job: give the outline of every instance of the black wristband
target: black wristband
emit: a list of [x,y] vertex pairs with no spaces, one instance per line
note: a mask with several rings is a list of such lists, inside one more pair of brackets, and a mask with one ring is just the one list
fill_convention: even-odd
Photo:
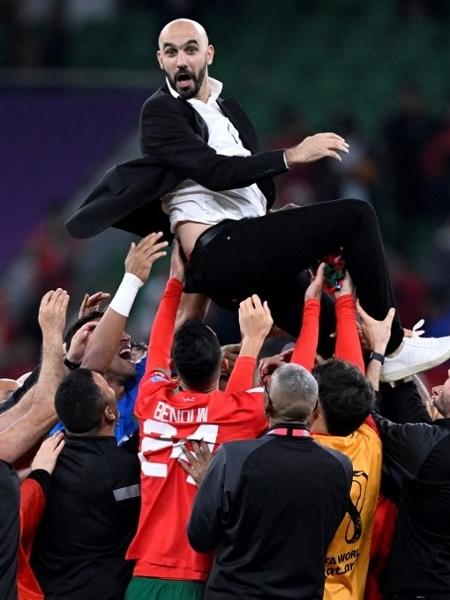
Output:
[[81,363],[74,363],[70,361],[67,357],[64,357],[64,364],[68,369],[73,370],[74,370],[80,367],[81,365]]
[[371,351],[369,355],[369,361],[373,360],[377,360],[383,365],[385,361],[385,356],[381,354],[374,351]]

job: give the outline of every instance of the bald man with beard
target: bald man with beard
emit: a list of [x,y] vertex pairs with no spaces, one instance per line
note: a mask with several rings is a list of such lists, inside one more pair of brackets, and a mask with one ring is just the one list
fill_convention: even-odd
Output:
[[[120,165],[108,172],[74,216],[67,223],[68,230],[76,237],[89,237],[112,225],[143,236],[153,230],[178,237],[188,262],[187,267],[185,314],[188,318],[203,316],[209,298],[224,308],[237,310],[240,301],[254,293],[268,301],[276,325],[296,337],[301,326],[301,313],[298,309],[309,281],[304,275],[306,269],[323,257],[340,249],[357,290],[361,305],[373,317],[380,320],[395,303],[376,214],[369,203],[353,199],[338,200],[267,213],[276,198],[273,178],[301,164],[328,158],[340,161],[349,148],[345,140],[335,133],[320,133],[306,138],[294,147],[260,153],[256,133],[247,115],[236,101],[221,98],[223,84],[209,75],[215,52],[203,27],[190,19],[177,19],[163,27],[158,40],[157,61],[165,76],[165,84],[148,99],[142,108],[140,139],[143,158]],[[396,381],[441,363],[450,357],[450,338],[405,338],[396,312],[382,374],[383,381]],[[334,329],[334,312],[324,300],[319,348],[321,355],[330,356],[333,350],[329,335]]]

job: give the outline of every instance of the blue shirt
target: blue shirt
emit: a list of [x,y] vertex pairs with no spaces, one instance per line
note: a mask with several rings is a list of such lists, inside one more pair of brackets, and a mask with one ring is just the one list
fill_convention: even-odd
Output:
[[[135,432],[138,428],[137,422],[134,416],[134,410],[139,384],[145,372],[146,364],[146,357],[144,357],[136,363],[136,370],[135,375],[128,380],[125,387],[125,391],[123,395],[118,401],[119,419],[115,429],[115,436],[119,446],[127,441]],[[58,422],[52,429],[48,435],[52,435],[64,429],[63,423]]]

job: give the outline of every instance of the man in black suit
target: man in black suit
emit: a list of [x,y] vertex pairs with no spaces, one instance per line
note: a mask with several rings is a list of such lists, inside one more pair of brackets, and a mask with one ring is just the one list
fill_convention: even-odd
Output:
[[[301,273],[320,258],[341,249],[362,305],[370,313],[381,320],[394,301],[376,214],[370,204],[358,200],[346,199],[265,214],[275,197],[272,177],[298,165],[327,157],[339,160],[349,149],[344,139],[333,133],[322,133],[308,137],[293,148],[259,153],[256,134],[247,116],[236,102],[220,99],[222,84],[209,76],[208,70],[215,53],[202,26],[188,19],[178,19],[165,26],[159,37],[158,62],[166,77],[166,84],[146,101],[141,114],[141,146],[143,158],[120,165],[108,172],[67,225],[69,232],[78,237],[89,237],[112,225],[141,235],[158,230],[178,236],[188,261],[186,292],[204,295],[231,309],[251,293],[257,293],[268,300],[276,324],[295,336],[299,332],[301,315],[299,308],[306,283]],[[383,380],[394,381],[438,364],[450,357],[450,337],[437,340],[403,339],[403,330],[396,315],[387,352],[400,351],[384,362]],[[327,333],[319,349],[324,350]],[[195,305],[199,295],[191,297]]]

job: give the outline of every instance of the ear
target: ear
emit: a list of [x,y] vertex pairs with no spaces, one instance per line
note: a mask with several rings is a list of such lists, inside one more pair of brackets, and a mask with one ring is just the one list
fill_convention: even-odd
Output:
[[214,47],[210,44],[208,47],[207,52],[207,65],[211,65],[213,62],[215,51]]
[[273,406],[268,397],[267,394],[264,394],[264,411],[266,416],[272,417],[273,415]]
[[110,423],[116,421],[116,414],[113,409],[111,405],[108,404],[105,408],[104,413],[105,420]]
[[220,371],[221,374],[224,375],[228,374],[229,370],[229,362],[227,358],[225,357],[223,357],[221,362]]
[[161,69],[163,70],[164,69],[162,61],[162,54],[160,50],[158,50],[156,54],[157,60],[159,64],[160,68]]

